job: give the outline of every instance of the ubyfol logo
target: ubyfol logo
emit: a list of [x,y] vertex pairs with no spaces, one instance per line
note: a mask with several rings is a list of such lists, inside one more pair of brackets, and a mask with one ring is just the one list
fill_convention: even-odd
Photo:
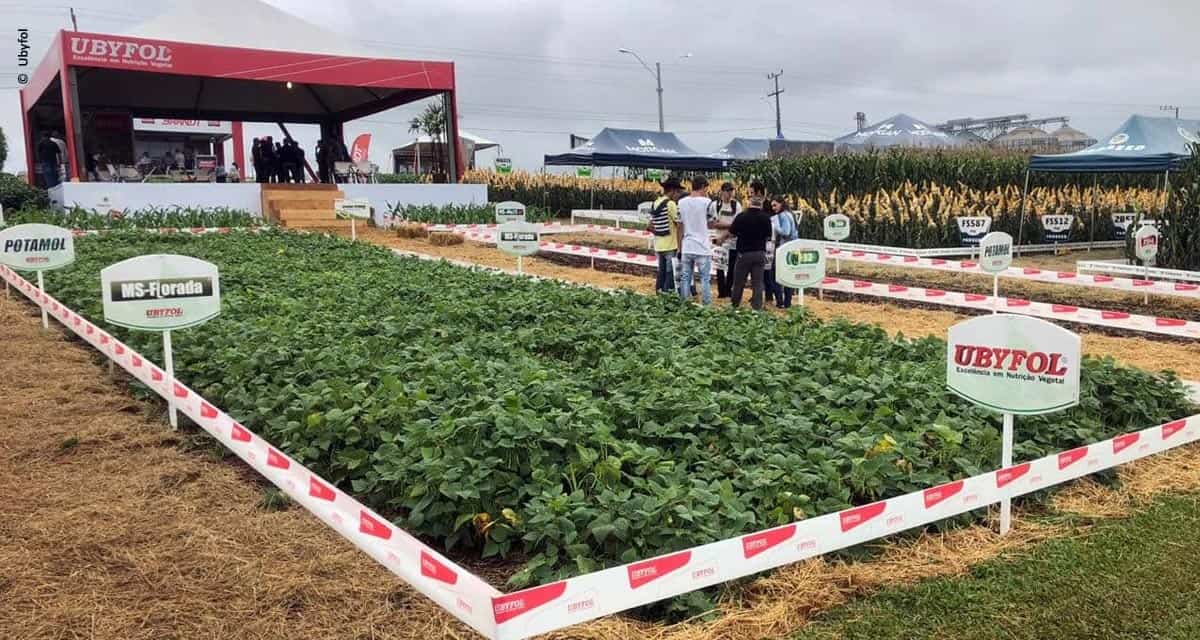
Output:
[[77,61],[106,62],[132,66],[163,68],[171,67],[173,63],[173,55],[170,46],[119,40],[114,40],[75,36],[70,38],[70,49]]

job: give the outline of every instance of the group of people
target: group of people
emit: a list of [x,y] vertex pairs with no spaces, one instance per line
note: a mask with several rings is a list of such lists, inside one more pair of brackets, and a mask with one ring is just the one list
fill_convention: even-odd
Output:
[[748,276],[751,288],[750,304],[753,309],[762,309],[767,294],[781,310],[790,307],[794,290],[777,284],[774,272],[774,248],[799,237],[799,220],[782,195],[767,199],[764,185],[757,181],[751,183],[749,200],[745,208],[735,199],[733,183],[723,182],[716,200],[708,196],[708,182],[702,175],[691,179],[691,192],[687,196],[679,179],[669,178],[662,183],[663,193],[652,205],[649,224],[657,257],[656,292],[667,294],[675,293],[677,281],[680,298],[691,300],[693,296],[694,279],[698,279],[701,303],[711,305],[712,266],[716,255],[718,297],[728,297],[733,308],[740,307]]
[[289,136],[284,139],[282,143],[274,141],[272,136],[253,139],[251,149],[252,163],[258,183],[305,183],[304,169],[306,165],[305,152],[296,141]]

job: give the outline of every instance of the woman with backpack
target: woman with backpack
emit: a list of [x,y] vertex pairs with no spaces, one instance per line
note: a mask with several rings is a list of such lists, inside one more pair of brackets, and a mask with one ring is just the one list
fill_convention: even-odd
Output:
[[[791,210],[785,196],[773,196],[771,200],[771,209],[774,213],[771,218],[775,247],[779,247],[786,243],[799,238],[798,223],[796,216]],[[775,272],[773,267],[768,275],[768,282],[775,300],[776,307],[782,309],[790,308],[794,291],[792,288],[779,285],[775,280]]]

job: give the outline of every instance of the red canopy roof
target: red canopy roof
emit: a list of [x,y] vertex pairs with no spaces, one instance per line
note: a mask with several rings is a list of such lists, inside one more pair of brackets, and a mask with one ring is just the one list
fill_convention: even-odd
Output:
[[76,151],[78,112],[118,109],[140,116],[320,124],[332,126],[427,97],[445,93],[449,102],[451,139],[457,139],[454,63],[376,58],[233,47],[61,30],[27,86],[21,90],[31,177],[34,173],[31,132],[40,112],[64,114],[73,175],[79,175]]

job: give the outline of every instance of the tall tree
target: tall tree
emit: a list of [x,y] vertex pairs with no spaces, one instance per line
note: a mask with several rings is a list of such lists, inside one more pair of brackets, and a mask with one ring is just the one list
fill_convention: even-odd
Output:
[[446,131],[445,115],[443,107],[440,103],[429,103],[419,115],[411,119],[410,123],[409,132],[423,133],[430,136],[433,159],[431,164],[432,172],[436,174],[444,172],[445,161],[444,144],[444,138]]

